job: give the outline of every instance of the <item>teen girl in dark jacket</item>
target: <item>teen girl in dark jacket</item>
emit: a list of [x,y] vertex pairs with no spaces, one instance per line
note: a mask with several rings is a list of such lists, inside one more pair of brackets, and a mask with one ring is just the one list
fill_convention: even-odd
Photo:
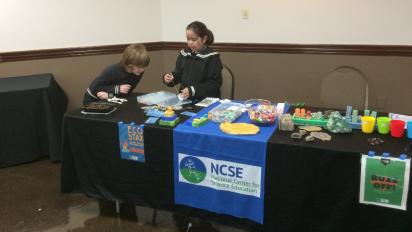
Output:
[[182,98],[187,99],[187,98],[192,99],[201,100],[206,97],[220,97],[220,87],[222,83],[222,65],[219,54],[207,46],[214,44],[213,43],[214,38],[213,34],[203,23],[195,21],[188,25],[186,29],[186,32],[188,48],[181,50],[176,62],[176,66],[173,72],[165,74],[163,77],[163,82],[168,86],[173,86],[180,83],[180,91]]

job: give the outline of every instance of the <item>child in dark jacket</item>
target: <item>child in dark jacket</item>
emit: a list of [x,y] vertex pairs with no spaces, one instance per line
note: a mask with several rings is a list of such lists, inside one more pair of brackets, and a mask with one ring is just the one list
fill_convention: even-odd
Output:
[[145,68],[150,64],[150,59],[144,45],[140,44],[130,44],[124,51],[120,63],[116,63],[108,66],[103,71],[90,85],[85,94],[83,101],[83,105],[96,101],[103,100],[113,97],[127,97],[135,88],[142,78]]
[[180,83],[180,97],[184,99],[201,100],[206,97],[220,97],[220,87],[222,83],[222,65],[219,54],[210,48],[208,47],[214,43],[214,37],[212,32],[201,22],[195,21],[186,26],[187,48],[181,50],[177,59],[174,71],[164,74],[163,81],[167,86],[171,87]]

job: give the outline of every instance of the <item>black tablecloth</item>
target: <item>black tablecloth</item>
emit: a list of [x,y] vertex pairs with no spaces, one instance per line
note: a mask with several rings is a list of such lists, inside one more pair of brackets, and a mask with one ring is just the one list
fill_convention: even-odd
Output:
[[[397,157],[403,152],[408,142],[406,139],[396,139],[386,135],[380,135],[375,132],[368,136],[359,130],[355,130],[350,134],[332,134],[332,142],[317,141],[310,143],[290,139],[290,132],[277,131],[271,138],[268,144],[267,159],[265,213],[266,219],[271,218],[265,221],[265,228],[274,228],[279,231],[408,231],[412,224],[412,214],[408,212],[369,205],[359,204],[360,168],[361,170],[360,153],[367,154],[369,150],[373,150],[380,154],[385,151],[390,153]],[[372,147],[366,140],[371,137],[380,137],[386,142],[382,145]],[[412,209],[410,200],[407,208]],[[409,199],[412,197],[409,192]]]
[[[146,163],[142,163],[120,159],[117,126],[117,121],[143,123],[145,119],[135,100],[131,99],[110,116],[99,116],[83,115],[77,110],[67,113],[64,118],[62,174],[61,188],[64,193],[80,191],[94,197],[155,207],[182,211],[191,215],[205,215],[221,222],[231,222],[231,224],[242,224],[254,231],[260,229],[267,231],[356,231],[368,231],[408,231],[412,221],[411,213],[393,209],[358,204],[360,167],[360,153],[366,153],[372,149],[378,152],[386,151],[397,155],[402,152],[407,143],[406,139],[394,139],[389,136],[382,136],[375,134],[368,136],[356,130],[353,134],[332,135],[332,142],[317,141],[310,143],[290,139],[290,132],[277,131],[268,142],[265,182],[265,218],[263,226],[228,216],[219,215],[185,207],[177,207],[173,202],[173,128],[145,124],[144,133]],[[372,136],[381,137],[387,142],[377,147],[371,147],[367,142],[367,138]],[[409,209],[412,203],[408,203]]]
[[0,167],[9,166],[32,161],[41,157],[49,155],[51,161],[56,161],[60,160],[61,150],[61,133],[62,119],[67,106],[67,96],[56,82],[51,74],[40,74],[36,75],[5,78],[0,78],[0,128],[1,132],[0,139]]
[[[122,121],[127,123],[134,122],[141,125],[145,120],[145,116],[139,108],[135,99],[131,99],[110,115],[82,115],[79,109],[65,114],[63,125],[63,142],[61,174],[61,186],[63,192],[70,192],[80,190],[90,196],[123,202],[127,202],[156,207],[169,207],[173,205],[172,162],[172,155],[162,153],[166,151],[171,154],[173,148],[172,137],[174,131],[170,128],[162,128],[162,134],[153,134],[148,125],[144,127],[145,144],[153,142],[153,146],[145,145],[145,153],[146,163],[120,159],[118,137],[118,122]],[[152,147],[151,151],[146,151],[146,147]]]

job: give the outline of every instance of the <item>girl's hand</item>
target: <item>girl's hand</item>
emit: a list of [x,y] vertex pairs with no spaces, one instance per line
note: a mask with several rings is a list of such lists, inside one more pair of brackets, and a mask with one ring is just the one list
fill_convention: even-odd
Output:
[[187,86],[186,88],[182,89],[180,94],[182,98],[186,99],[189,98],[189,90]]
[[172,74],[170,73],[168,73],[164,75],[164,79],[165,83],[169,84],[170,83],[174,80],[174,78]]
[[98,92],[97,95],[98,98],[102,100],[108,99],[108,93],[106,92]]

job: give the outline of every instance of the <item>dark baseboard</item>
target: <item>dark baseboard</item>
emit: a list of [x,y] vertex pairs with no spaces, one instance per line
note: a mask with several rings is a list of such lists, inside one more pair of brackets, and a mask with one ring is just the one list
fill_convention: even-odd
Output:
[[[251,43],[217,43],[212,46],[215,50],[222,52],[269,53],[309,54],[338,55],[355,55],[378,56],[412,56],[412,46],[402,45],[342,45],[320,44],[273,44]],[[128,44],[119,44],[117,45],[108,45],[85,47],[49,49],[23,51],[9,52],[0,53],[0,62],[8,62],[28,60],[59,58],[65,57],[88,56],[95,55],[116,54],[121,53]],[[144,43],[149,51],[174,50],[179,50],[185,47],[187,43],[181,42],[152,42],[148,43]]]

